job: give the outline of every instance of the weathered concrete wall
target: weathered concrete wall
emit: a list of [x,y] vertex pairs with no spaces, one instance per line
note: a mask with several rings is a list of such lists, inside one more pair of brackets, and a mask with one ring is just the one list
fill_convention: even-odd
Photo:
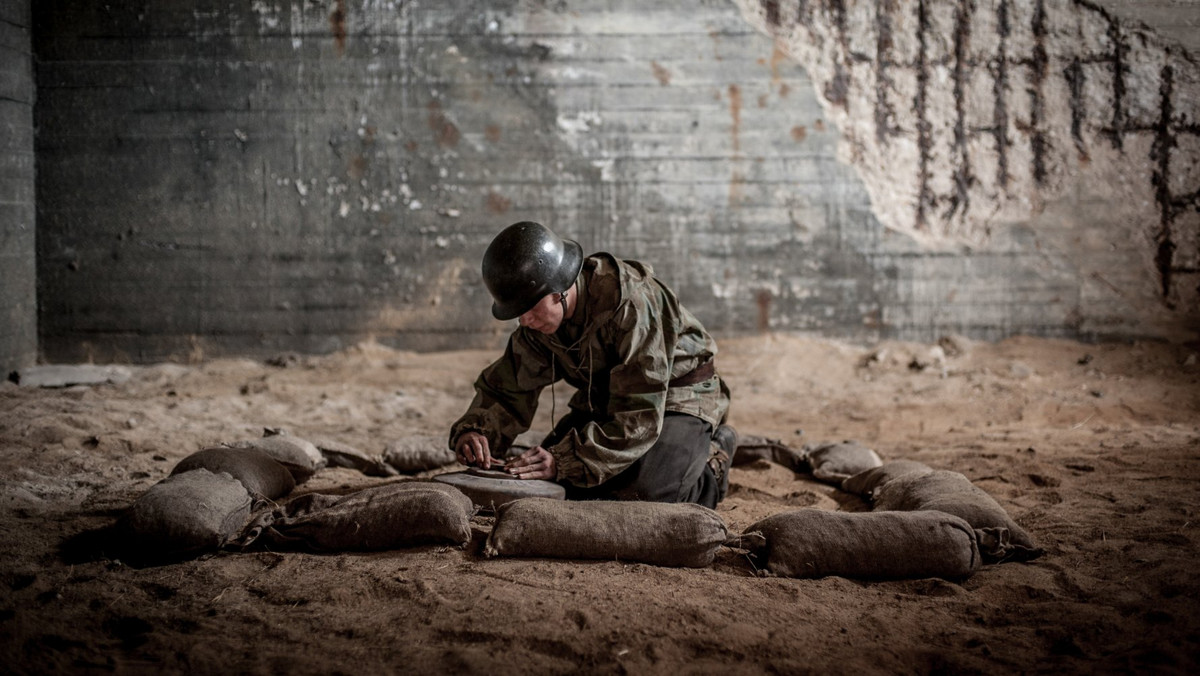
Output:
[[[882,223],[861,166],[838,161],[839,140],[860,132],[831,113],[820,69],[815,84],[779,43],[755,30],[729,0],[648,3],[625,0],[468,2],[330,1],[232,3],[165,1],[106,6],[81,0],[53,0],[36,5],[40,316],[43,350],[53,358],[148,359],[204,353],[335,349],[366,336],[417,349],[496,345],[510,327],[490,320],[478,262],[492,234],[516,219],[538,219],[596,249],[649,261],[708,325],[723,334],[764,330],[799,330],[851,337],[934,338],[948,331],[991,339],[1017,332],[1082,337],[1160,333],[1179,323],[1178,312],[1117,274],[1099,283],[1065,240],[1049,246],[1035,214],[968,244]],[[1108,272],[1130,259],[1105,228],[1068,230],[1100,242],[1086,262]],[[1100,194],[1072,219],[1105,215],[1109,206]],[[1147,324],[1138,308],[1148,303],[1161,323]]]
[[0,379],[14,369],[31,364],[36,359],[37,349],[36,269],[35,262],[34,151],[33,115],[34,95],[29,0],[0,0]]
[[[1097,3],[1085,0],[923,0],[914,3],[862,1],[784,4],[773,0],[737,0],[748,18],[805,67],[821,94],[824,108],[841,130],[840,156],[862,175],[874,210],[886,227],[914,236],[930,248],[960,243],[984,252],[1012,248],[1011,237],[1020,232],[1079,289],[1074,323],[1084,332],[1125,333],[1131,319],[1148,332],[1197,327],[1200,307],[1200,67],[1182,44],[1160,37],[1148,26],[1110,12],[1103,5],[1120,6],[1124,17],[1136,16],[1140,3]],[[1179,18],[1200,16],[1186,7]],[[1147,12],[1160,25],[1164,14]]]

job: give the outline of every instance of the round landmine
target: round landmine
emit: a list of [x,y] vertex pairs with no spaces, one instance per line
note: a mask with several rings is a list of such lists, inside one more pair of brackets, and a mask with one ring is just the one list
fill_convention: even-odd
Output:
[[473,503],[486,510],[493,510],[506,503],[523,497],[541,497],[561,500],[565,498],[565,488],[551,481],[532,479],[520,479],[503,470],[472,468],[465,471],[453,472],[434,476],[433,480],[449,484],[457,488],[469,497]]

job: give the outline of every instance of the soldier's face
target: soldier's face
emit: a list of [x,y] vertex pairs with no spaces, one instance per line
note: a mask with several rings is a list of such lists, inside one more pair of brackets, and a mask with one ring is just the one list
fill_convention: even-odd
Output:
[[519,322],[521,326],[535,330],[545,334],[552,334],[560,327],[563,318],[561,304],[559,300],[559,294],[553,293],[545,296],[530,310],[519,316]]

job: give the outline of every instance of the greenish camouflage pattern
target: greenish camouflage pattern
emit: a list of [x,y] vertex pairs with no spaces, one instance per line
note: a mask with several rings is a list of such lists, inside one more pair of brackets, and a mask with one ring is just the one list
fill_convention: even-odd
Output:
[[451,446],[465,431],[477,431],[487,436],[493,456],[503,456],[516,436],[529,429],[543,388],[560,379],[578,389],[569,404],[573,409],[590,412],[595,421],[569,433],[561,442],[547,449],[555,456],[559,479],[580,486],[594,486],[608,480],[632,464],[657,441],[665,411],[691,414],[716,426],[724,420],[729,404],[729,391],[718,375],[691,385],[670,388],[669,383],[716,356],[717,345],[700,323],[653,274],[650,266],[634,261],[620,261],[603,252],[586,259],[578,280],[580,301],[573,316],[552,336],[522,327],[513,332],[503,356],[483,370],[475,384],[476,394],[466,414],[453,424],[449,437]]

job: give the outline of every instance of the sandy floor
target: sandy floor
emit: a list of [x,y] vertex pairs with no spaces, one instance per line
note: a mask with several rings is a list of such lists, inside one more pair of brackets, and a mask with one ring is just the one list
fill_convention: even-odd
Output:
[[[70,560],[59,551],[67,538],[105,525],[185,456],[207,444],[257,437],[265,426],[334,439],[378,454],[390,440],[415,434],[441,434],[469,401],[473,376],[494,354],[477,351],[417,355],[368,345],[336,355],[296,360],[285,368],[242,359],[137,368],[126,384],[56,389],[0,386],[0,661],[14,671],[377,672],[567,673],[1048,671],[1198,673],[1200,659],[1197,511],[1200,506],[1200,368],[1196,346],[1083,344],[1043,340],[862,347],[793,337],[767,336],[723,341],[720,365],[735,393],[732,421],[740,431],[779,438],[790,444],[857,438],[888,459],[913,459],[963,473],[988,492],[1047,550],[1037,561],[988,566],[961,585],[935,579],[868,583],[839,578],[800,580],[759,577],[739,553],[725,549],[710,569],[671,569],[631,563],[482,558],[480,548],[489,520],[476,517],[475,540],[465,549],[429,547],[372,554],[229,554],[141,570],[114,560]],[[734,532],[771,513],[798,508],[851,509],[854,503],[837,490],[776,465],[760,462],[734,469],[731,494],[718,510]],[[341,491],[386,482],[345,469],[326,469],[299,491]],[[549,399],[538,424],[548,428]],[[558,390],[560,414],[570,392]]]

